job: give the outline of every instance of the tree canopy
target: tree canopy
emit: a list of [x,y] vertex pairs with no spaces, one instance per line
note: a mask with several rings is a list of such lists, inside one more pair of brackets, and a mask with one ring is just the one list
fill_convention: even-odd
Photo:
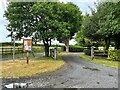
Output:
[[81,12],[80,12],[78,7],[75,5],[71,3],[63,4],[65,3],[55,2],[10,2],[8,6],[4,16],[9,20],[9,24],[7,26],[7,31],[8,29],[11,33],[16,32],[16,38],[22,38],[23,36],[25,37],[32,36],[35,41],[43,41],[45,48],[45,56],[49,56],[49,48],[51,45],[51,40],[56,38],[61,41],[61,40],[64,41],[64,39],[68,39],[69,40],[74,34],[76,32],[80,29],[81,23]]
[[61,25],[60,28],[61,26],[60,32],[61,30],[61,34],[59,34],[58,39],[60,42],[64,42],[66,46],[66,50],[68,53],[69,49],[69,41],[72,37],[73,35],[74,37],[75,33],[79,31],[81,27],[82,19],[82,15],[80,14],[82,14],[79,9],[78,6],[77,6],[72,3],[66,3],[68,4],[63,5],[65,4],[60,4],[60,9],[59,7],[60,11],[59,13]]
[[[98,10],[92,12],[92,15],[88,15],[84,16],[86,17],[82,24],[83,28],[83,33],[81,33],[85,36],[84,37],[96,42],[105,41],[106,48],[107,50],[111,42],[114,42],[115,44],[116,49],[119,49],[120,47],[120,40],[117,38],[120,38],[120,20],[118,14],[120,14],[120,2],[100,2],[96,5],[96,9]],[[81,35],[79,33],[77,37]]]

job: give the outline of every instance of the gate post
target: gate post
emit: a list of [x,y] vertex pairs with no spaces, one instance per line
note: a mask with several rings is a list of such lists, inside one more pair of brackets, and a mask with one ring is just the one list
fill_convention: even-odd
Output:
[[57,48],[54,48],[54,58],[56,61],[57,57]]
[[94,46],[92,46],[91,49],[91,58],[93,61],[94,57]]

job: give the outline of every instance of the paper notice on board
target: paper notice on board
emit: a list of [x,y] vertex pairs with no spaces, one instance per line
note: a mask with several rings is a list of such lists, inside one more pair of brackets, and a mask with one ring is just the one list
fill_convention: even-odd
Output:
[[25,40],[24,41],[24,50],[28,51],[32,51],[32,40],[31,39],[27,39]]

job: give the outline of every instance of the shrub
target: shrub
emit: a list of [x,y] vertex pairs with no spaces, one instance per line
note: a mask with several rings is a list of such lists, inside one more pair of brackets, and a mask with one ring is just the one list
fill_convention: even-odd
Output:
[[[69,48],[69,52],[83,52],[84,48],[83,47],[70,45]],[[66,49],[64,45],[63,49],[65,52]]]
[[87,48],[89,49],[84,49],[84,52],[85,54],[90,56],[91,54],[91,49]]
[[109,58],[110,60],[119,61],[120,61],[120,50],[109,50],[108,52]]
[[83,52],[84,48],[79,46],[70,46],[69,49],[70,52]]

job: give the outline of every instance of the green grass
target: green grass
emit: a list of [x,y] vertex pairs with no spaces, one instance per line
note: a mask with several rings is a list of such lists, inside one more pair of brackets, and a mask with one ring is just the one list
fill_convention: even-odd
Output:
[[[13,53],[4,53],[3,55],[2,53],[2,58],[12,58],[13,57]],[[15,57],[21,57],[26,56],[26,53],[15,53]],[[36,54],[38,52],[33,53]],[[30,54],[32,55],[31,51]],[[40,53],[41,53],[41,52],[40,51]]]
[[0,68],[0,70],[2,73],[1,75],[0,73],[0,78],[15,78],[24,77],[28,77],[40,74],[46,72],[54,71],[58,69],[64,65],[65,63],[60,57],[62,56],[59,56],[59,59],[57,60],[53,60],[52,58],[48,57],[34,57],[30,58],[29,63],[29,64],[26,63],[26,59],[17,59],[14,61],[1,61],[0,64],[2,64],[2,68]]
[[105,66],[114,68],[119,69],[120,69],[120,67],[117,65],[120,64],[120,62],[119,61],[115,61],[109,60],[105,57],[101,57],[95,56],[94,60],[91,59],[91,56],[86,55],[84,54],[80,54],[80,58],[84,59],[83,60],[91,62],[97,64]]
[[[2,58],[9,58],[13,57],[13,53],[4,53],[3,55],[2,53]],[[14,55],[16,56],[23,56],[23,53],[18,53],[16,54]]]

